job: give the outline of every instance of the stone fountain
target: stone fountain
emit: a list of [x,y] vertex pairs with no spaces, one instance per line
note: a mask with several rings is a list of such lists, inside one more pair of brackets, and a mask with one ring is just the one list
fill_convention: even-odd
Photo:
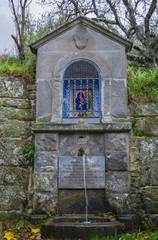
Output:
[[[128,114],[127,101],[126,58],[126,53],[131,47],[131,42],[121,37],[84,17],[80,16],[74,20],[67,23],[51,33],[31,44],[31,49],[37,56],[37,106],[36,123],[34,127],[36,150],[37,154],[34,169],[34,213],[39,214],[55,210],[59,216],[49,220],[48,224],[42,225],[42,234],[46,238],[50,232],[49,238],[61,239],[62,231],[66,237],[62,239],[69,239],[71,234],[75,238],[79,238],[80,234],[74,232],[77,231],[88,237],[87,229],[91,229],[90,233],[96,234],[100,233],[104,234],[122,230],[122,225],[112,218],[112,220],[103,217],[106,210],[114,212],[120,220],[128,222],[131,217],[132,220],[131,214],[127,220],[124,214],[130,213],[130,209],[128,205],[129,191],[129,133],[131,126]],[[89,217],[86,219],[75,214],[85,214],[86,210],[86,206],[85,195],[88,200],[88,209]],[[89,221],[89,218],[95,219],[91,223],[83,224],[83,221]],[[59,230],[59,237],[57,234],[57,227]],[[83,166],[83,157],[86,163]],[[85,193],[85,183],[86,185],[86,196]],[[70,234],[68,228],[72,230]],[[53,232],[49,229],[54,229]]]

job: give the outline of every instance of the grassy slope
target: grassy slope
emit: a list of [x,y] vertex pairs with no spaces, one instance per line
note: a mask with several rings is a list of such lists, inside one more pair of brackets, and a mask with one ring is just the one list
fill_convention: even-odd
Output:
[[20,64],[17,58],[8,56],[7,55],[3,56],[0,56],[0,75],[1,77],[10,76],[21,77],[28,81],[30,83],[34,83],[35,81],[36,63],[36,56],[30,52],[27,57],[27,58],[23,64]]
[[133,67],[128,67],[127,69],[128,89],[129,101],[132,102],[132,101],[137,102],[143,103],[148,102],[158,102],[158,68],[149,70],[143,69],[140,68],[136,69]]

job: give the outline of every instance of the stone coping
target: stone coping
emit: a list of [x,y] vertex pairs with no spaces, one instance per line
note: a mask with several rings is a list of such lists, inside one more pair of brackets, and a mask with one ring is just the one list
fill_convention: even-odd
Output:
[[129,132],[131,129],[131,122],[114,122],[116,123],[111,123],[93,124],[55,124],[51,123],[47,124],[34,124],[33,127],[33,131],[36,132],[82,132],[80,131],[85,132]]

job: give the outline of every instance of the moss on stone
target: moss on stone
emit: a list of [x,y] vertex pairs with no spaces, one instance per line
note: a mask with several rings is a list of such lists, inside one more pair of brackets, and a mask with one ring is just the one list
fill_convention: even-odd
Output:
[[158,137],[158,118],[153,118],[149,117],[145,119],[143,127],[143,132],[144,130],[145,135]]
[[25,190],[27,190],[28,180],[28,170],[29,169],[16,166],[1,166],[0,171],[0,178],[1,184],[3,184],[5,186],[13,185],[16,186],[20,186],[24,187]]
[[18,110],[17,114],[18,116],[16,117],[20,120],[28,121],[32,121],[35,120],[35,111],[31,109],[21,109],[23,110]]
[[135,134],[136,136],[140,136],[140,137],[144,136],[144,134],[143,130],[139,129],[136,129]]
[[138,121],[138,120],[139,119],[135,118],[133,119],[132,120],[132,128],[135,128]]
[[27,122],[15,120],[9,120],[4,122],[3,122],[0,127],[0,137],[18,137],[23,136],[27,137],[27,136],[31,135],[31,127],[29,123]]
[[26,193],[23,188],[22,186],[0,186],[1,197],[0,200],[0,211],[5,211],[18,210],[22,210],[23,208],[23,203],[26,198]]

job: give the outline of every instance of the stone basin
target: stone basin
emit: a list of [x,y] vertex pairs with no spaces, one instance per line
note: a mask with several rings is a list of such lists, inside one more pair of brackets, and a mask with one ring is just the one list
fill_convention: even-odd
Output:
[[59,216],[51,218],[45,223],[42,224],[41,229],[41,234],[43,238],[45,238],[57,240],[79,240],[77,239],[85,240],[89,240],[92,236],[96,236],[97,235],[101,237],[101,236],[114,235],[116,232],[119,233],[123,231],[124,226],[123,224],[116,221],[114,217],[109,216],[103,217],[105,216],[96,216],[90,215],[87,220],[92,222],[88,223],[84,223],[85,219],[85,216],[81,215],[68,215],[64,216]]

